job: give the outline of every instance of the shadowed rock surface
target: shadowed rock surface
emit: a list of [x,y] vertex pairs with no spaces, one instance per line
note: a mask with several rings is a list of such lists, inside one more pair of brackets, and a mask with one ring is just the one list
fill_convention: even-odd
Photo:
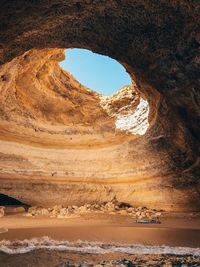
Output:
[[[61,0],[45,1],[8,1],[1,2],[0,19],[0,60],[2,65],[0,71],[1,110],[0,147],[0,161],[1,193],[7,194],[32,205],[75,204],[98,201],[110,201],[115,195],[119,200],[137,205],[170,210],[199,210],[200,198],[200,162],[199,158],[200,115],[199,70],[200,28],[200,2],[187,0],[139,1],[66,1]],[[124,65],[137,85],[138,94],[149,101],[149,128],[145,135],[139,137],[116,131],[114,117],[110,117],[102,108],[98,94],[84,88],[68,74],[60,69],[57,63],[62,57],[61,48],[80,47],[113,57]]]

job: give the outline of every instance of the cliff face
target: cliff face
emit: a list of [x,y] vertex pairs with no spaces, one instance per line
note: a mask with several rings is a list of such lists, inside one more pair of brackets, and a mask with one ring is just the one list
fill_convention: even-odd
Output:
[[23,142],[31,144],[42,144],[46,146],[81,146],[87,144],[89,145],[105,143],[102,137],[103,134],[108,135],[110,139],[114,141],[115,124],[113,119],[104,111],[100,104],[99,94],[83,86],[68,73],[61,69],[58,63],[64,59],[64,49],[47,49],[45,50],[32,50],[2,66],[0,70],[0,88],[1,94],[0,99],[1,103],[0,112],[1,116],[0,121],[1,126],[0,133],[1,138],[5,140],[20,140]]
[[[199,52],[200,43],[199,36],[200,23],[199,16],[200,4],[195,1],[128,1],[66,1],[62,0],[44,1],[22,1],[3,1],[0,12],[0,59],[1,63],[0,74],[0,153],[0,191],[29,204],[46,205],[63,203],[68,204],[80,202],[107,201],[116,196],[118,200],[149,207],[173,210],[199,210],[200,198],[200,163],[199,159],[200,135]],[[71,76],[59,68],[58,63],[64,56],[59,48],[77,47],[86,48],[113,57],[124,65],[136,84],[137,93],[129,99],[129,87],[110,98],[103,97],[82,86]],[[135,133],[138,129],[129,124],[132,118],[141,121],[140,128],[144,133],[148,115],[149,128],[144,136],[130,135],[129,130]],[[119,130],[123,124],[125,131]],[[122,101],[127,108],[123,110]],[[146,104],[147,99],[149,104],[149,111]]]
[[116,129],[137,135],[144,135],[147,130],[149,126],[148,119],[149,112],[149,108],[148,101],[143,99],[138,93],[136,85],[133,83],[132,85],[126,86],[122,88],[116,93],[111,96],[100,96],[101,101],[101,105],[108,115],[115,119],[115,125]]
[[84,87],[69,74],[59,67],[58,62],[64,59],[64,53],[62,49],[47,49],[45,50],[35,50],[28,52],[21,56],[2,66],[0,70],[1,82],[1,108],[0,106],[1,121],[8,121],[24,127],[37,127],[41,124],[58,126],[69,125],[87,126],[93,124],[93,127],[108,127],[112,131],[113,124],[101,107],[99,103],[99,95],[93,91]]
[[[58,62],[64,59],[64,49],[47,49],[45,50],[32,50],[6,64],[1,67],[0,74],[3,78],[0,83],[1,116],[0,121],[1,128],[0,133],[0,161],[1,193],[10,195],[29,204],[44,205],[51,205],[60,203],[81,204],[85,202],[110,200],[120,191],[121,186],[112,188],[112,183],[126,184],[127,176],[131,176],[132,170],[132,163],[129,157],[130,150],[126,144],[137,137],[128,134],[127,129],[117,130],[116,125],[117,116],[123,114],[134,113],[141,100],[134,85],[123,88],[115,94],[107,98],[83,86],[59,66]],[[121,193],[121,198],[125,200],[126,196]],[[123,177],[124,181],[119,177]]]

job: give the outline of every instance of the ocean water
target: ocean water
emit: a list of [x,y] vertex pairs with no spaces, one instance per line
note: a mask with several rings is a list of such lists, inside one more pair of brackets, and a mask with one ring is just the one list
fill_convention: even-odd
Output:
[[160,254],[165,255],[163,254],[178,255],[190,255],[200,257],[200,248],[180,247],[172,247],[163,245],[161,246],[154,246],[139,244],[127,244],[113,243],[91,242],[83,241],[79,240],[75,242],[71,242],[64,240],[60,241],[52,239],[46,236],[42,237],[22,240],[8,241],[10,240],[0,240],[0,252],[8,254],[22,254],[36,250],[40,250],[43,249],[53,251],[69,251],[85,253],[94,254],[118,253],[131,254],[138,254],[142,255],[147,254]]
[[59,240],[54,240],[46,236],[44,237],[13,241],[5,240],[0,240],[0,267],[70,267],[74,267],[105,266],[118,266],[122,267],[127,266],[127,267],[138,266],[171,266],[185,266],[192,266],[196,267],[200,266],[200,248],[180,247],[172,247],[163,245],[161,246],[153,246],[141,244],[127,244],[113,243],[91,242],[83,241],[79,240],[75,242],[70,242],[66,240],[58,241]]

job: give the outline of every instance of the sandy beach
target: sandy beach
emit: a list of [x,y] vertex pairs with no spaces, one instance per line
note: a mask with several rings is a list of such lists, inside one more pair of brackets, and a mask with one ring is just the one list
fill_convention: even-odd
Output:
[[27,217],[22,214],[15,215],[8,215],[0,219],[0,243],[26,240],[24,248],[32,240],[39,240],[40,243],[44,236],[50,238],[42,243],[46,246],[50,244],[55,245],[56,242],[80,242],[77,240],[82,240],[88,246],[93,249],[93,253],[84,250],[84,245],[77,245],[79,251],[69,250],[57,249],[53,248],[49,249],[40,248],[31,250],[24,253],[20,253],[8,254],[0,251],[0,267],[14,267],[18,266],[27,267],[54,267],[77,266],[176,266],[177,263],[182,264],[177,266],[199,266],[200,262],[200,258],[193,255],[175,255],[167,253],[162,254],[154,253],[137,254],[107,251],[106,253],[98,253],[103,248],[109,249],[109,245],[102,245],[90,247],[95,241],[104,244],[121,244],[122,246],[138,244],[142,245],[142,248],[165,245],[176,249],[182,247],[187,247],[197,249],[200,247],[200,217],[187,218],[183,215],[175,214],[162,218],[162,223],[157,225],[147,225],[137,224],[134,219],[127,216],[112,215],[106,214],[87,214],[77,217],[66,219],[62,219],[42,217]]
[[162,223],[158,225],[144,225],[136,223],[135,220],[127,216],[120,216],[104,214],[89,214],[78,217],[66,219],[47,218],[43,217],[32,218],[23,216],[23,214],[19,214],[17,215],[10,215],[6,216],[0,220],[0,228],[8,229],[8,231],[0,234],[0,240],[6,239],[9,240],[20,240],[46,236],[56,240],[67,240],[71,241],[82,240],[92,241],[125,243],[129,244],[136,243],[151,245],[165,245],[172,246],[195,247],[200,247],[200,218],[184,218],[180,216],[173,216],[162,219]]

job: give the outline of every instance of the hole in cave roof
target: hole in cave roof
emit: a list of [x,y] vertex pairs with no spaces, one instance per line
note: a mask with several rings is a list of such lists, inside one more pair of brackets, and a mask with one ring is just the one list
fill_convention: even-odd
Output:
[[101,94],[107,95],[111,95],[117,91],[121,88],[126,85],[130,85],[132,83],[129,75],[121,64],[115,60],[107,56],[106,56],[91,52],[90,50],[84,49],[72,48],[74,49],[68,49],[65,51],[66,59],[60,63],[61,67],[63,68],[73,75],[80,83],[89,88]]

